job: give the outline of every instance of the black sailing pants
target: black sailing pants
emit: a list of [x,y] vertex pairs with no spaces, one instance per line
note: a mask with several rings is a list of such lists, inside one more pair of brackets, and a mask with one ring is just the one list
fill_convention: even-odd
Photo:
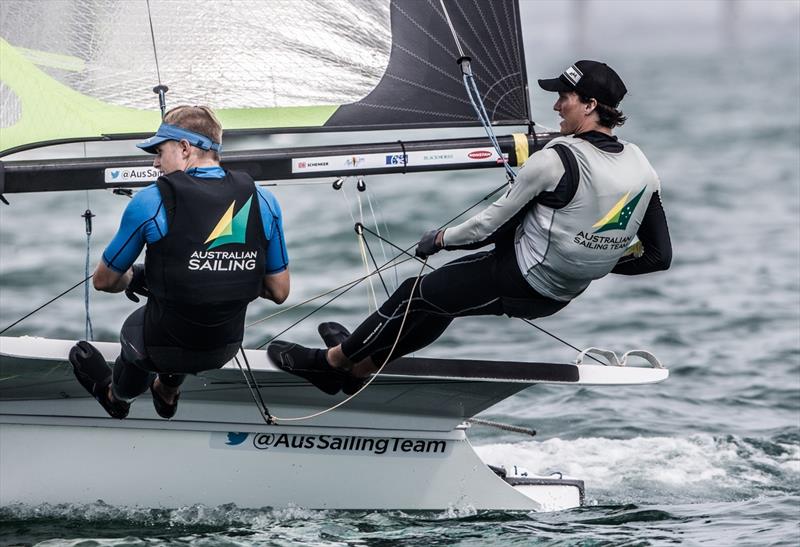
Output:
[[490,251],[468,255],[448,263],[421,278],[413,295],[414,278],[406,279],[381,307],[360,324],[342,345],[342,352],[354,363],[371,356],[377,367],[384,363],[396,339],[410,298],[411,302],[402,334],[390,358],[395,359],[421,349],[436,340],[456,317],[488,315],[505,315],[530,319],[552,315],[569,303],[544,297],[529,285],[520,272],[513,249],[502,252]]
[[239,342],[208,350],[192,350],[171,346],[146,346],[144,338],[146,315],[144,306],[134,311],[125,321],[120,332],[121,352],[114,365],[112,388],[116,399],[131,400],[145,392],[156,374],[164,385],[174,388],[179,387],[185,379],[187,373],[192,373],[219,368],[232,359],[236,354],[240,346]]

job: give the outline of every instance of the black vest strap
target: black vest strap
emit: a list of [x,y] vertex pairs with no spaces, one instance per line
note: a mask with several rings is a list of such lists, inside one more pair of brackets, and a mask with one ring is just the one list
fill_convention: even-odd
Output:
[[167,227],[169,228],[173,223],[175,212],[175,198],[174,191],[171,185],[170,186],[162,176],[156,182],[167,217]]

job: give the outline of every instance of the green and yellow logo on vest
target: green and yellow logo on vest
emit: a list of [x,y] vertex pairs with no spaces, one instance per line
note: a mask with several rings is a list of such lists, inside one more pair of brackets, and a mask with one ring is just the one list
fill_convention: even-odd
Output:
[[204,243],[212,242],[206,250],[209,250],[222,245],[234,243],[245,243],[247,224],[252,199],[252,195],[234,216],[235,200],[222,216]]
[[595,223],[592,227],[598,229],[593,233],[598,233],[610,230],[624,230],[626,227],[640,199],[646,190],[646,186],[632,199],[627,202],[630,192],[626,193],[608,212],[608,213]]

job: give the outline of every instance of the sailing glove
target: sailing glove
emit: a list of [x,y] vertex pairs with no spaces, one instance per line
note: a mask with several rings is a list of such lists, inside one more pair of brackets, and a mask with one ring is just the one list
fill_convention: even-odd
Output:
[[424,233],[418,243],[415,251],[415,255],[420,258],[424,259],[439,251],[440,247],[435,243],[440,230],[436,229],[432,229]]
[[125,295],[132,301],[138,303],[140,300],[136,294],[149,298],[150,293],[147,287],[144,264],[135,264],[131,267],[133,274],[131,280],[125,290]]

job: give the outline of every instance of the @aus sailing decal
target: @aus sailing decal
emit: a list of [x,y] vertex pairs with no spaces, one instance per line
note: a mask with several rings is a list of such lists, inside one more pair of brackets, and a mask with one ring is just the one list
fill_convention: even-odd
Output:
[[108,184],[114,184],[138,182],[153,182],[163,174],[162,170],[152,167],[129,167],[125,168],[119,167],[113,167],[104,169],[104,182]]
[[257,433],[235,432],[221,433],[213,432],[210,439],[210,447],[218,449],[253,450],[266,453],[283,452],[333,455],[338,454],[367,454],[379,456],[425,456],[429,457],[444,456],[450,453],[453,441],[441,439],[429,439],[394,437],[369,437],[325,434],[317,435],[285,433]]

